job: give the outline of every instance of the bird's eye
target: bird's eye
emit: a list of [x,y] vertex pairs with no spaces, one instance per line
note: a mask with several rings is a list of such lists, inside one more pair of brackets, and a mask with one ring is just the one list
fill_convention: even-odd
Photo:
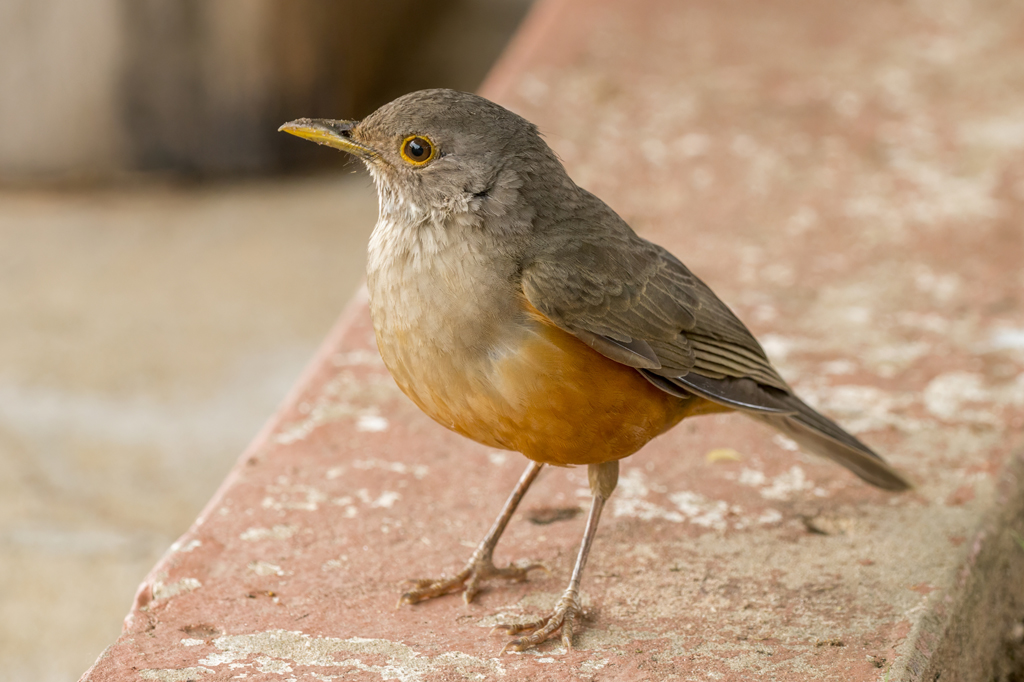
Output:
[[423,136],[417,135],[406,137],[403,142],[400,151],[402,158],[407,162],[414,166],[423,166],[430,162],[436,156],[436,149],[429,139]]

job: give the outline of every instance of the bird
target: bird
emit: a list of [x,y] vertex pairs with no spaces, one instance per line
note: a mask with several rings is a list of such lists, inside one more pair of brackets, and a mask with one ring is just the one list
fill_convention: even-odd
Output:
[[581,581],[603,508],[617,485],[620,461],[688,417],[735,411],[774,427],[809,452],[831,459],[873,486],[892,491],[908,490],[910,482],[865,444],[801,400],[773,366],[759,342],[723,301],[668,250],[641,237],[601,199],[576,184],[532,122],[479,95],[446,89],[412,91],[384,105],[361,120],[296,119],[278,130],[351,154],[364,163],[378,192],[379,216],[368,245],[367,284],[370,312],[381,357],[399,387],[421,410],[443,426],[487,446],[521,453],[530,461],[494,523],[460,572],[447,578],[414,580],[398,603],[411,604],[461,590],[468,604],[488,578],[522,581],[541,563],[494,564],[494,549],[521,499],[544,466],[587,466],[592,499],[580,547],[568,585],[548,616],[498,626],[510,637],[501,652],[526,650],[559,635],[568,652],[579,627]]

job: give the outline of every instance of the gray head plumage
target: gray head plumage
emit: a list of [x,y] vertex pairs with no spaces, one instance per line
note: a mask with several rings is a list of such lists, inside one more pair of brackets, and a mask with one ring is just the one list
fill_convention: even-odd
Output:
[[445,89],[413,91],[381,107],[361,121],[336,121],[301,119],[282,126],[282,130],[347,151],[362,159],[373,177],[380,195],[382,213],[401,212],[406,222],[458,216],[498,217],[512,213],[533,186],[549,191],[553,178],[563,178],[566,185],[571,185],[562,166],[532,123],[508,110],[477,95]]

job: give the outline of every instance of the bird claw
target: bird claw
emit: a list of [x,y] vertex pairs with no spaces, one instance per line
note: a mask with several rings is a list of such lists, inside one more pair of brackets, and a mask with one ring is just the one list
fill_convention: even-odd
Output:
[[513,636],[522,632],[536,630],[544,626],[549,618],[539,618],[531,620],[512,623],[503,623],[494,626],[489,634],[493,634],[501,629],[507,636]]
[[581,616],[581,609],[574,594],[567,593],[559,601],[549,616],[522,622],[496,625],[491,631],[504,630],[506,634],[511,635],[528,632],[526,636],[513,638],[502,647],[499,656],[508,651],[523,651],[533,647],[549,639],[561,629],[561,639],[568,653],[573,650],[572,643],[575,621]]
[[505,568],[497,568],[490,558],[482,559],[473,558],[458,574],[451,577],[436,580],[426,579],[416,579],[404,581],[414,587],[399,597],[398,606],[415,603],[455,592],[462,589],[464,601],[469,604],[479,591],[481,581],[497,577],[516,582],[526,581],[530,570],[542,569],[550,574],[550,570],[540,562],[511,563]]

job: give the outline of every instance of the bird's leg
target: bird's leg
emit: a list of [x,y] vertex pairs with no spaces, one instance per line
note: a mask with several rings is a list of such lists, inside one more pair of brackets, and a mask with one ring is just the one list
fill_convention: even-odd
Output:
[[463,570],[450,578],[440,579],[422,579],[409,581],[415,586],[400,597],[399,604],[412,604],[463,589],[463,597],[466,603],[470,602],[479,590],[479,582],[494,577],[500,577],[515,581],[524,581],[529,571],[538,568],[546,569],[545,565],[538,563],[510,564],[505,568],[497,568],[493,562],[493,552],[512,515],[529,487],[542,469],[543,464],[531,462],[507,500],[501,512],[486,536],[473,553]]
[[606,463],[589,465],[588,475],[593,498],[582,542],[569,584],[549,616],[525,622],[496,626],[511,635],[527,632],[524,636],[510,640],[502,650],[521,651],[534,646],[548,639],[561,629],[561,638],[567,651],[571,651],[575,621],[580,616],[579,589],[582,575],[596,532],[601,512],[605,503],[617,485],[619,466],[618,460]]

